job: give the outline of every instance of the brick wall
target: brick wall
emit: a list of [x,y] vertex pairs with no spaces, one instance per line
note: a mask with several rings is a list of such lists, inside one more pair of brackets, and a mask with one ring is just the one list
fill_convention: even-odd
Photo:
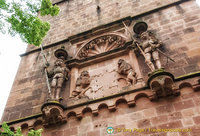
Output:
[[[166,128],[170,126],[178,128],[192,128],[191,136],[198,135],[199,131],[198,125],[200,121],[199,120],[200,110],[199,106],[200,96],[199,92],[194,92],[189,88],[185,88],[181,90],[181,96],[171,99],[163,99],[158,102],[151,102],[146,98],[138,99],[134,108],[128,108],[127,103],[120,103],[117,107],[116,112],[109,112],[106,108],[100,109],[99,116],[95,117],[89,113],[85,113],[83,119],[80,121],[73,117],[69,119],[67,124],[55,128],[51,128],[51,131],[45,131],[44,135],[60,136],[69,134],[70,135],[106,135],[106,127],[111,126],[121,128],[146,128]],[[175,64],[169,61],[168,64],[165,57],[161,56],[161,59],[166,69],[177,77],[186,74],[199,71],[200,63],[200,57],[199,53],[200,47],[200,9],[197,5],[194,0],[184,2],[176,6],[172,6],[147,14],[141,15],[138,19],[144,20],[148,25],[149,27],[163,43],[163,47],[160,49],[176,61]],[[120,1],[99,1],[101,9],[100,15],[97,14],[96,8],[98,1],[92,1],[71,0],[59,4],[61,11],[60,15],[54,18],[46,17],[43,19],[50,21],[52,26],[44,42],[46,44],[54,43],[60,41],[78,33],[83,32],[97,26],[114,21],[127,16],[133,16],[155,8],[173,1],[165,0],[167,1],[142,1],[138,0],[132,1],[128,0]],[[42,65],[42,58],[39,52],[35,52],[22,57],[21,63],[6,106],[2,120],[3,121],[9,121],[25,117],[39,113],[41,106],[45,101],[47,92],[47,88]],[[64,45],[67,50],[68,50],[69,56],[74,57],[79,47],[72,45],[68,42],[63,43],[44,50],[48,60],[52,66],[55,60],[54,51]],[[143,76],[147,78],[148,68],[144,63],[144,59],[138,52],[137,56]],[[134,17],[131,26],[132,27],[136,20]],[[35,49],[32,45],[28,50]],[[124,135],[124,133],[118,133],[115,135]],[[186,134],[178,134],[181,136]],[[87,134],[85,133],[87,129]]]
[[[104,136],[109,135],[106,131],[107,127],[114,127],[114,134],[110,135],[117,136],[162,136],[198,136],[200,132],[199,122],[200,116],[200,109],[199,105],[200,97],[200,93],[194,93],[191,88],[183,88],[181,91],[181,96],[176,98],[163,99],[157,102],[151,102],[146,98],[141,98],[136,101],[136,107],[129,108],[126,102],[119,103],[115,112],[109,112],[108,108],[103,108],[99,110],[99,116],[93,116],[92,113],[85,113],[83,118],[80,120],[74,117],[70,117],[67,124],[56,128],[50,132],[45,131],[43,135],[46,136],[64,136],[68,135],[70,136],[74,135],[85,136]],[[149,128],[154,129],[190,129],[190,132],[150,132],[145,130]],[[135,132],[127,132],[123,128],[132,130],[137,129]],[[136,132],[138,131],[142,131],[143,128],[146,132]],[[118,132],[119,127],[121,130],[121,132]],[[193,97],[187,97],[191,95]]]
[[[181,95],[177,97],[173,97],[161,99],[157,101],[152,102],[146,97],[141,96],[141,97],[136,99],[136,105],[133,107],[128,106],[127,101],[124,97],[118,97],[116,103],[116,111],[110,111],[105,103],[98,107],[98,115],[94,115],[90,110],[83,110],[92,107],[92,104],[88,104],[87,107],[83,106],[78,107],[65,112],[65,115],[67,119],[67,123],[62,125],[56,125],[52,127],[44,129],[43,136],[103,136],[111,135],[116,136],[181,136],[198,136],[200,132],[200,105],[199,107],[200,99],[200,92],[199,87],[195,87],[195,81],[200,78],[195,78],[192,80],[186,80],[178,82]],[[36,120],[41,120],[40,116],[39,118],[27,120],[10,126],[16,128],[20,126],[25,126],[25,124],[30,127],[35,128],[44,128],[39,124],[35,125]],[[68,113],[78,110],[82,110],[83,116],[81,119],[77,119],[75,111],[73,115]],[[180,129],[178,132],[169,132],[169,130],[166,130],[166,132],[155,132],[155,130],[159,131],[159,129]],[[106,131],[107,127],[114,127],[114,133],[109,135]],[[26,133],[26,129],[22,129],[23,132]],[[111,98],[110,101],[114,101]],[[185,132],[179,132],[181,131],[187,131]]]
[[[62,40],[66,39],[70,36],[89,30],[100,25],[106,24],[125,17],[137,15],[153,9],[173,2],[178,1],[179,0],[165,0],[163,1],[157,0],[111,0],[113,1],[107,0],[86,0],[84,1],[80,0],[68,0],[70,1],[65,1],[58,4],[60,8],[60,14],[57,16],[52,18],[51,16],[42,17],[43,20],[48,21],[50,22],[51,26],[51,28],[43,42],[44,45],[55,43]],[[100,12],[97,12],[97,6],[99,5],[101,9]],[[28,50],[30,50],[34,48],[33,46],[30,46]]]
[[[179,76],[185,74],[191,73],[199,70],[200,62],[199,64],[200,55],[199,57],[200,47],[200,36],[199,38],[200,32],[200,9],[197,4],[193,1],[189,1],[176,6],[171,7],[143,17],[138,19],[144,20],[148,25],[150,30],[152,30],[163,43],[163,47],[160,49],[176,61],[175,63],[174,63],[169,60],[169,63],[167,63],[166,58],[161,55],[160,55],[163,61],[164,66],[168,71],[172,72],[175,76]],[[146,69],[144,69],[145,73]]]

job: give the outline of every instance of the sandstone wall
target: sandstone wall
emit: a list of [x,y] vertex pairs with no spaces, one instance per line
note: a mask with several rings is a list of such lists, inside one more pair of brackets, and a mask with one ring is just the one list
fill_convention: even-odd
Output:
[[[131,30],[137,20],[142,20],[146,22],[149,27],[163,43],[163,45],[160,49],[176,61],[175,63],[168,61],[165,57],[161,56],[162,63],[166,69],[176,77],[199,71],[200,63],[200,22],[200,9],[193,0],[184,2],[177,5],[172,5],[158,10],[143,14],[143,13],[170,3],[176,1],[170,0],[161,1],[157,0],[137,0],[133,1],[129,0],[116,1],[114,0],[96,1],[86,0],[88,1],[74,0],[58,3],[61,10],[60,16],[54,18],[48,17],[42,19],[50,21],[52,26],[50,31],[45,39],[44,44],[47,45],[61,41],[69,37],[107,23],[111,23],[119,19],[129,16],[133,17],[133,21],[130,25]],[[110,126],[122,128],[141,128],[145,127],[152,128],[166,128],[170,126],[174,128],[192,128],[191,135],[198,135],[199,129],[195,129],[199,123],[199,109],[199,93],[194,91],[190,88],[181,88],[181,96],[171,99],[163,99],[158,102],[151,102],[145,98],[138,99],[134,108],[129,108],[124,100],[117,105],[117,112],[109,112],[105,107],[99,110],[99,116],[94,116],[90,113],[84,113],[82,121],[70,117],[67,124],[60,127],[52,128],[51,131],[45,130],[46,135],[51,136],[60,135],[106,135],[106,127]],[[4,112],[2,121],[10,121],[40,113],[41,105],[45,102],[47,94],[47,87],[43,69],[43,64],[40,52],[36,50],[35,52],[23,55],[21,62]],[[81,47],[76,43],[72,43],[65,41],[44,50],[51,68],[55,60],[54,51],[62,46],[68,51],[69,57],[74,58],[76,53]],[[143,58],[140,53],[136,53],[142,75],[146,83],[149,70],[145,63]],[[70,94],[66,91],[70,89],[70,80],[65,85],[66,90],[65,95],[67,100]],[[37,49],[29,45],[27,52]],[[101,11],[97,12],[97,5],[100,5]],[[105,66],[108,62],[101,62],[101,66]],[[125,133],[118,133],[119,136]],[[19,123],[18,126],[24,123]],[[135,14],[138,16],[134,18]]]
[[[139,135],[146,136],[169,136],[173,135],[180,136],[198,136],[200,132],[200,105],[199,107],[200,99],[200,85],[197,83],[198,77],[192,79],[184,80],[176,83],[179,89],[180,89],[181,95],[177,97],[166,98],[158,100],[153,102],[149,100],[146,96],[142,95],[137,95],[135,106],[130,106],[128,102],[127,96],[133,97],[133,95],[129,94],[122,97],[121,96],[114,98],[106,99],[105,101],[97,102],[93,104],[89,104],[86,106],[81,106],[72,109],[66,110],[64,114],[67,120],[67,124],[57,125],[47,128],[43,128],[41,121],[42,117],[38,117],[31,119],[22,121],[11,125],[12,128],[22,127],[22,130],[24,134],[27,132],[28,128],[33,128],[35,129],[42,128],[44,129],[43,136],[104,136],[108,135],[121,136],[141,136]],[[113,127],[114,133],[109,135],[106,130],[109,127]],[[92,110],[96,104],[98,114],[94,113]],[[167,129],[181,129],[176,132],[168,132],[171,130],[166,130]],[[109,103],[116,103],[112,110],[109,106]],[[167,132],[159,132],[159,129],[163,129]],[[80,118],[79,112],[83,113]]]

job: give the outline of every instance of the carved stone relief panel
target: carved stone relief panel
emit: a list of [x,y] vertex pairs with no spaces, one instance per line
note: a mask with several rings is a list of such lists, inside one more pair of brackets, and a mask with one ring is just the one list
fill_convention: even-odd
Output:
[[80,98],[85,96],[85,92],[90,88],[89,86],[91,81],[90,80],[90,76],[88,71],[82,71],[80,75],[77,79],[76,82],[76,86],[75,90],[73,90],[71,97],[73,97]]
[[[139,66],[134,64],[138,63],[137,62],[136,57],[133,59],[130,54],[134,54],[132,50],[131,50],[127,53],[121,56],[113,58],[97,63],[92,64],[92,63],[88,66],[83,67],[79,69],[75,68],[72,68],[72,71],[74,71],[74,73],[79,73],[72,77],[75,78],[75,82],[72,82],[71,85],[72,86],[70,90],[71,94],[70,97],[79,99],[85,97],[89,99],[95,99],[100,98],[111,95],[121,92],[129,90],[135,89],[144,85],[144,83],[141,77],[141,74],[138,68],[135,68]],[[124,64],[122,70],[119,70],[119,61],[120,61],[125,59]],[[87,80],[87,84],[85,84],[82,88],[83,83],[86,83]],[[88,74],[83,74],[86,73]]]
[[[124,75],[126,77],[121,79],[127,80],[126,81],[128,85],[133,85],[131,84],[135,85],[137,82],[137,75],[135,71],[130,64],[125,61],[126,60],[120,59],[118,61],[118,72],[120,75]],[[117,79],[119,80],[122,78]]]

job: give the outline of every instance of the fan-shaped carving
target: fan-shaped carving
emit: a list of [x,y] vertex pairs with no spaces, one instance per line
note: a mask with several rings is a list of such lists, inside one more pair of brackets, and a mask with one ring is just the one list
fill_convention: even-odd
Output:
[[121,36],[113,34],[108,34],[110,35],[104,35],[96,38],[90,41],[83,46],[79,51],[77,55],[77,57],[81,59],[92,56],[105,52],[109,51],[110,50],[124,46],[125,42],[125,38]]

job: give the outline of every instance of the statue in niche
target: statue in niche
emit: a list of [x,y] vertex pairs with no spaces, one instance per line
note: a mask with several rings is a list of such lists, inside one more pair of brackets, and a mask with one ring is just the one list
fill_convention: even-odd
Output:
[[129,87],[129,85],[133,85],[136,84],[137,80],[137,76],[135,71],[130,64],[125,61],[126,60],[120,59],[119,58],[118,65],[118,70],[117,72],[122,75],[125,75],[126,77],[125,79],[128,85]]
[[76,87],[75,89],[72,93],[72,97],[80,98],[86,96],[84,95],[86,91],[90,88],[89,86],[91,81],[90,78],[89,72],[88,71],[84,71],[82,72],[81,73],[79,77],[78,76],[76,83]]
[[155,69],[155,67],[151,60],[151,56],[155,62],[155,64],[157,68],[157,69],[161,69],[162,68],[161,63],[159,57],[159,53],[157,49],[159,46],[160,48],[161,42],[157,39],[156,39],[154,35],[150,32],[146,31],[141,33],[140,38],[142,43],[142,47],[144,52],[145,61],[148,66],[149,66],[152,71],[156,70]]
[[52,72],[53,77],[51,83],[51,99],[53,100],[55,100],[60,101],[58,100],[63,99],[59,97],[61,96],[60,95],[61,89],[65,80],[68,80],[68,73],[71,71],[65,66],[64,61],[65,60],[63,56],[60,56],[55,62],[53,72],[52,70],[53,74]]
[[[148,25],[144,22],[139,22],[135,24],[133,28],[134,31],[140,39],[141,43],[139,43],[132,35],[132,39],[133,39],[135,44],[134,46],[138,48],[144,57],[146,63],[153,73],[156,69],[160,69],[160,70],[164,69],[161,64],[160,58],[159,57],[159,53],[160,53],[168,59],[174,62],[174,60],[165,54],[165,53],[158,49],[162,44],[155,36],[153,33],[147,30],[148,29]],[[151,60],[152,57],[155,64],[155,66]]]

